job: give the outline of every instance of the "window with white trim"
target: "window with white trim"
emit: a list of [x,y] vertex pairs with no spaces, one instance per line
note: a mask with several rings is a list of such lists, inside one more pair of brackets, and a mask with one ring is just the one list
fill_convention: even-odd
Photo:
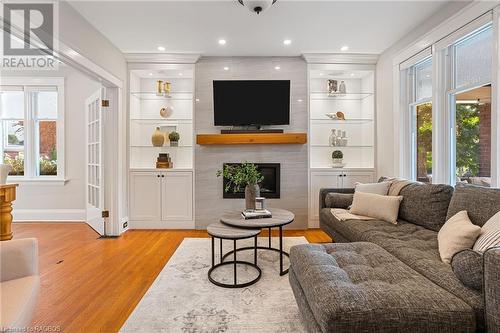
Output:
[[491,186],[491,150],[492,146],[491,133],[491,99],[492,95],[491,86],[492,79],[493,31],[491,23],[454,42],[448,49],[448,57],[450,72],[449,84],[447,92],[450,108],[449,112],[450,122],[450,157],[451,161],[450,166],[451,184],[461,182],[484,186]]
[[20,181],[47,180],[64,179],[64,79],[58,78],[38,78],[30,79],[18,77],[14,78],[2,78],[0,89],[0,154],[2,163],[11,165],[12,169],[9,174],[13,180]]

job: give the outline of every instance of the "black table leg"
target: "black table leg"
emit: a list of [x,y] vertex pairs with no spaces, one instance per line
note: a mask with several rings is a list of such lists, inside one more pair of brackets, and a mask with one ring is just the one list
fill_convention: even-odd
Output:
[[257,265],[257,236],[255,236],[254,245],[254,264]]
[[269,243],[268,247],[270,248],[272,247],[271,244],[272,246],[271,241],[271,227],[269,227],[268,230],[269,234],[268,239],[268,245]]
[[211,256],[212,262],[212,267],[214,267],[215,263],[215,254],[214,237],[211,238],[211,242],[212,258]]
[[236,240],[233,241],[234,247],[234,284],[236,287],[237,283],[237,267],[236,248]]
[[280,226],[279,229],[279,241],[280,259],[280,274],[281,276],[285,274],[283,270],[283,243],[282,230],[282,226]]
[[220,238],[220,260],[221,264],[223,260],[222,243],[222,238]]

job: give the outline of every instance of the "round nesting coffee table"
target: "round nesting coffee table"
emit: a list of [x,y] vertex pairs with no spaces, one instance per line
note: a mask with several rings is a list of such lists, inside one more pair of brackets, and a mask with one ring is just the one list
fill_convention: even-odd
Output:
[[[282,209],[269,209],[273,218],[245,219],[243,218],[240,212],[232,212],[222,215],[220,221],[224,224],[233,227],[244,229],[258,229],[267,228],[269,232],[268,246],[256,246],[257,249],[274,251],[280,253],[280,276],[284,275],[288,273],[288,269],[284,270],[283,267],[283,256],[289,257],[289,254],[283,250],[283,226],[284,226],[293,222],[295,217],[292,212]],[[271,228],[279,228],[279,249],[272,247],[271,240]],[[234,252],[253,249],[253,247],[242,247],[244,248],[235,249],[229,252],[222,257],[223,260]]]
[[[207,228],[208,235],[212,236],[211,241],[212,258],[211,256],[212,266],[208,272],[209,281],[218,286],[229,288],[239,288],[251,285],[257,282],[261,276],[261,270],[257,265],[257,237],[261,231],[256,229],[245,229],[233,227],[219,223],[209,224]],[[238,260],[236,257],[237,250],[236,245],[237,240],[247,239],[250,238],[254,238],[254,247],[247,247],[250,249],[254,249],[254,263]],[[234,265],[234,283],[232,284],[223,283],[215,280],[211,276],[213,271],[218,268],[227,265]],[[237,281],[237,264],[249,266],[257,270],[258,274],[257,277],[250,281],[238,284]],[[227,240],[233,240],[233,251],[230,252],[234,254],[233,261],[224,261],[225,256],[222,253],[222,239]],[[215,265],[215,238],[220,238],[220,262]]]

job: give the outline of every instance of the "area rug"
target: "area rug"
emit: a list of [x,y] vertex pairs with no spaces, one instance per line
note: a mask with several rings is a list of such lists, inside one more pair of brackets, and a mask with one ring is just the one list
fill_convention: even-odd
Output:
[[[300,316],[287,276],[279,276],[279,254],[271,251],[258,250],[258,264],[262,271],[261,279],[255,284],[245,288],[229,289],[215,286],[208,280],[207,273],[211,265],[211,240],[207,238],[188,238],[184,240],[120,330],[122,332],[187,332],[191,333],[220,332],[305,332]],[[232,282],[232,264],[222,268],[213,276],[219,281]],[[245,266],[238,266],[238,279],[251,279],[257,275],[253,269]],[[304,237],[285,237],[284,247],[287,252],[292,245],[308,243]],[[237,260],[253,261],[253,251],[242,251],[237,254]],[[223,254],[232,249],[232,241],[223,241]],[[238,246],[253,245],[253,240],[238,241]],[[268,238],[259,238],[259,245],[266,246]],[[278,238],[272,238],[273,246],[278,247]],[[284,264],[287,268],[289,262],[286,257]]]

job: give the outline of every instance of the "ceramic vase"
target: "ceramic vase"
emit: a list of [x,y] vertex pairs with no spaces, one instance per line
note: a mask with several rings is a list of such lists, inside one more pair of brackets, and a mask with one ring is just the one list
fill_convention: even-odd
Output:
[[173,112],[173,107],[171,106],[166,106],[168,107],[161,108],[160,111],[160,116],[164,118],[167,118],[171,116]]
[[341,81],[340,85],[339,86],[339,91],[341,94],[345,94],[346,92],[346,86],[344,81]]
[[328,80],[327,83],[327,89],[329,94],[333,94],[337,92],[338,90],[338,85],[337,80]]
[[151,137],[152,145],[156,147],[160,147],[163,146],[165,140],[165,136],[163,132],[161,132],[159,127],[156,127],[156,128]]
[[170,146],[173,147],[178,147],[178,141],[171,141],[170,139]]
[[12,166],[8,164],[0,164],[0,185],[2,185],[6,184],[8,173],[12,170]]
[[245,187],[245,209],[248,210],[255,210],[256,208],[256,198],[261,196],[260,195],[260,188],[258,184],[250,184]]

